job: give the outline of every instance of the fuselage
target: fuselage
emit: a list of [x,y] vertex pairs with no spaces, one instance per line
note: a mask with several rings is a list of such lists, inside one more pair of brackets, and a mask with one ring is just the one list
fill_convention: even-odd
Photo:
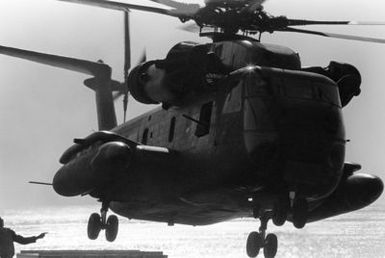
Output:
[[228,65],[237,71],[221,82],[216,91],[186,105],[167,109],[157,108],[111,130],[115,134],[130,140],[126,142],[118,138],[100,139],[96,138],[88,143],[79,143],[67,153],[63,166],[54,177],[54,187],[59,194],[70,196],[89,193],[92,197],[111,200],[110,208],[118,214],[131,218],[197,225],[208,224],[239,217],[252,216],[249,199],[258,198],[263,202],[273,201],[275,197],[294,191],[301,197],[307,199],[314,210],[335,191],[343,175],[345,147],[345,133],[337,84],[323,75],[302,71],[298,55],[289,49],[246,40],[238,41],[213,43],[212,50]]

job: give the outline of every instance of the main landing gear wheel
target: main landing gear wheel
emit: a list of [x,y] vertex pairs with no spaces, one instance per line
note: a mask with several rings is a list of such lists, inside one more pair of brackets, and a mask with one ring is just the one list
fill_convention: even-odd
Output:
[[272,218],[273,223],[277,226],[281,226],[286,222],[288,214],[289,206],[289,201],[288,197],[287,199],[282,198],[277,201],[274,206]]
[[107,241],[112,242],[116,239],[118,231],[118,225],[119,227],[118,220],[117,216],[113,215],[110,216],[109,216],[107,221],[105,231],[106,229],[105,234]]
[[259,227],[259,232],[251,232],[248,237],[246,247],[246,251],[248,256],[252,258],[256,257],[259,253],[260,249],[263,248],[264,256],[267,258],[274,258],[277,252],[278,244],[277,236],[274,234],[270,234],[266,235],[267,224],[270,217],[267,212],[263,214],[260,219],[261,223],[260,229]]
[[101,215],[100,215],[96,213],[91,214],[88,223],[87,231],[89,239],[93,240],[97,239],[99,234],[101,230],[106,230],[105,234],[107,241],[112,242],[116,239],[118,231],[118,220],[117,216],[113,215],[109,216],[107,221],[107,218],[106,220],[109,203],[110,202],[104,202],[103,200],[101,211]]
[[299,229],[304,227],[306,224],[308,216],[308,203],[306,200],[306,199],[301,198],[299,199],[294,201],[293,210],[293,225],[297,228]]
[[98,236],[102,228],[101,222],[101,218],[99,214],[95,213],[94,213],[89,216],[87,231],[89,239],[93,240],[97,239]]

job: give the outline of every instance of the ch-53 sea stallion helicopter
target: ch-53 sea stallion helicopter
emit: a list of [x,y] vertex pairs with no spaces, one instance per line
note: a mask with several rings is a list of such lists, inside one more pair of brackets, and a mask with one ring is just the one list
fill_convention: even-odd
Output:
[[[194,225],[205,225],[241,217],[253,217],[261,220],[259,230],[249,234],[246,247],[248,256],[256,257],[262,247],[265,257],[275,257],[278,243],[276,234],[265,234],[270,218],[276,226],[290,221],[298,228],[303,228],[305,224],[365,207],[377,199],[383,191],[383,183],[377,176],[357,172],[361,165],[345,162],[345,132],[341,111],[359,91],[360,74],[353,66],[334,62],[324,69],[318,67],[302,68],[298,54],[286,47],[260,43],[260,35],[265,32],[284,31],[312,34],[329,37],[385,43],[385,40],[304,30],[292,27],[307,25],[354,24],[347,21],[314,21],[289,19],[283,16],[275,17],[264,12],[261,0],[207,1],[205,6],[189,5],[167,0],[153,0],[174,8],[151,7],[103,0],[60,0],[120,10],[125,12],[125,82],[111,80],[111,68],[106,64],[0,46],[0,53],[92,75],[84,84],[95,91],[99,131],[81,139],[75,139],[73,144],[59,159],[63,165],[55,175],[52,185],[55,191],[62,196],[90,195],[102,203],[101,212],[91,214],[88,224],[88,237],[96,240],[101,230],[105,230],[107,241],[114,241],[118,231],[118,219],[114,214],[106,218],[109,209],[127,218]],[[209,44],[180,43],[171,49],[166,59],[146,62],[144,57],[140,64],[130,71],[129,9],[163,14],[179,18],[183,22],[193,19],[200,30],[200,35],[212,38],[213,42]],[[127,108],[128,93],[141,103],[163,105],[156,109],[117,126],[114,105],[114,92],[124,96],[124,112]],[[172,74],[182,66],[181,73]]]

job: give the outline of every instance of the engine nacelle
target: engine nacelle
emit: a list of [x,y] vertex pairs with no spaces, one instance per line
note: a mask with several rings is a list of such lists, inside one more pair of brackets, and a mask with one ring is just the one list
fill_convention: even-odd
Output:
[[53,182],[53,189],[59,194],[65,196],[70,196],[83,195],[89,193],[114,180],[115,176],[120,173],[125,173],[130,165],[132,160],[132,152],[129,146],[123,142],[113,141],[100,145],[97,143],[82,151],[70,162],[61,167],[54,177]]
[[138,101],[145,104],[157,104],[161,103],[174,106],[180,106],[199,101],[203,96],[207,97],[211,93],[215,92],[224,87],[223,83],[217,83],[232,71],[251,65],[256,65],[281,68],[293,70],[299,70],[301,67],[298,55],[293,51],[287,48],[272,45],[262,44],[256,41],[250,40],[240,40],[236,41],[227,41],[217,42],[210,44],[198,44],[191,42],[182,42],[174,46],[169,52],[165,59],[149,61],[139,65],[132,70],[128,78],[130,90],[133,97]]
[[[130,94],[138,101],[144,104],[158,104],[164,102],[170,102],[176,98],[175,94],[173,94],[169,88],[164,82],[165,70],[154,69],[155,63],[151,61],[137,66],[131,71],[129,76]],[[149,80],[147,72],[148,70],[153,70],[155,73],[151,75],[157,77],[152,80]]]
[[56,173],[53,180],[53,187],[56,192],[63,196],[72,196],[89,194],[97,196],[108,186],[114,184],[124,176],[128,176],[138,171],[138,166],[151,171],[157,171],[160,167],[165,166],[175,161],[175,156],[166,148],[143,145],[139,145],[115,133],[106,131],[102,131],[94,133],[83,139],[75,139],[75,144],[65,151],[60,160],[63,165]]
[[145,104],[157,104],[161,103],[171,105],[180,106],[184,104],[187,96],[191,96],[193,91],[196,94],[203,93],[204,89],[204,80],[207,66],[208,58],[209,45],[201,45],[191,42],[181,42],[174,46],[167,55],[166,59],[160,60],[154,60],[143,63],[135,67],[130,73],[128,78],[131,95],[138,101]]
[[65,196],[74,196],[88,193],[111,181],[117,173],[124,173],[132,163],[133,153],[137,144],[115,133],[107,131],[100,131],[92,134],[83,139],[75,139],[73,145],[64,152],[60,160],[63,165],[56,173],[53,180],[53,188],[59,194]]

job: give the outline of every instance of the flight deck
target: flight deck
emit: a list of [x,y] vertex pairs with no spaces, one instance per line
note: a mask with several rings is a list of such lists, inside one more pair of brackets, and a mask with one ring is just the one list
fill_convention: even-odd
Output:
[[17,254],[17,258],[167,258],[168,256],[164,254],[160,251],[151,251],[129,250],[21,250],[21,252]]

